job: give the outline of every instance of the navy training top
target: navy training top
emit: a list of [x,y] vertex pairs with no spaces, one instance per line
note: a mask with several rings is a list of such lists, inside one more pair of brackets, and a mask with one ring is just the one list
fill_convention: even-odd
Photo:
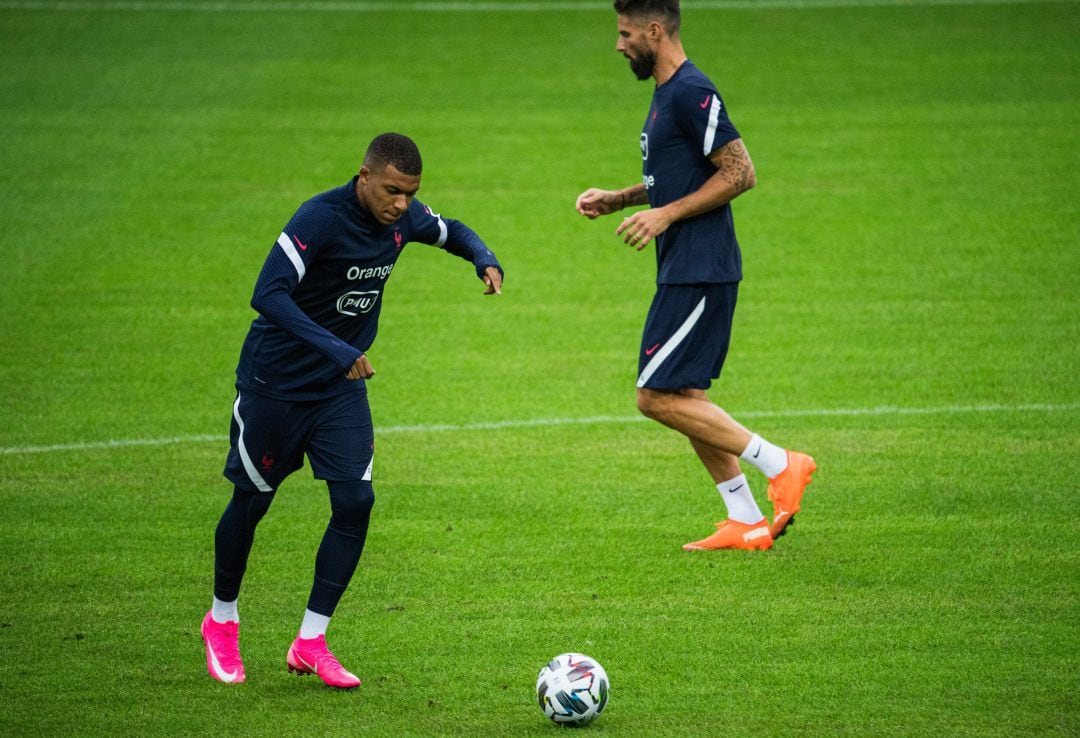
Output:
[[496,258],[476,233],[458,221],[445,219],[414,198],[398,222],[386,225],[377,221],[355,196],[356,176],[349,183],[311,198],[297,210],[269,252],[257,281],[251,303],[260,314],[251,325],[241,351],[237,369],[237,388],[277,398],[296,401],[322,399],[349,391],[356,383],[344,378],[347,371],[375,340],[385,285],[405,245],[414,241],[439,247],[473,262],[479,277],[492,265],[502,271]]
[[[665,84],[656,86],[640,140],[643,163],[643,179],[651,208],[661,207],[698,190],[718,170],[708,158],[711,153],[740,136],[728,117],[723,101],[712,82],[688,59]],[[735,233],[730,202],[706,213],[676,222],[656,239],[657,284],[694,284],[741,281],[741,256]]]

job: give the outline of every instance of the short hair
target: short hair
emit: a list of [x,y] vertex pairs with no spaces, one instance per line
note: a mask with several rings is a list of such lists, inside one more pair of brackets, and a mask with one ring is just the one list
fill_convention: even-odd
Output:
[[621,15],[659,20],[668,34],[673,35],[678,32],[681,24],[681,14],[679,0],[614,0],[614,10]]
[[370,169],[377,171],[382,170],[386,165],[391,164],[403,174],[410,175],[420,175],[422,171],[422,159],[418,148],[414,141],[407,136],[397,133],[383,133],[373,139],[366,150],[363,163]]

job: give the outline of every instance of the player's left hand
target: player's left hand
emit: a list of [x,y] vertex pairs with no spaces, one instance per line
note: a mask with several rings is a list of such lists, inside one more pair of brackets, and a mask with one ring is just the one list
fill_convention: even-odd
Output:
[[644,249],[653,238],[667,230],[673,222],[666,214],[663,208],[656,208],[636,212],[622,221],[616,231],[617,235],[623,236],[624,243],[635,246],[638,251]]
[[497,294],[501,294],[502,276],[501,272],[495,267],[488,267],[482,279],[487,288],[484,293],[486,295]]

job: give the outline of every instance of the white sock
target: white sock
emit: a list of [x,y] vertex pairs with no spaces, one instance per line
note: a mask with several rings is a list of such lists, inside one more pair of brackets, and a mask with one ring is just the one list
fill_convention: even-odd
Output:
[[757,434],[753,434],[749,444],[740,457],[752,464],[770,478],[777,476],[787,468],[787,454],[785,450],[766,441]]
[[239,622],[238,609],[237,605],[238,601],[224,602],[214,596],[211,613],[211,617],[215,622],[223,624],[230,621]]
[[331,618],[306,609],[300,630],[299,637],[302,639],[312,639],[325,634]]
[[753,524],[765,519],[751,493],[745,475],[741,475],[733,479],[718,484],[717,488],[727,507],[728,518],[744,524]]

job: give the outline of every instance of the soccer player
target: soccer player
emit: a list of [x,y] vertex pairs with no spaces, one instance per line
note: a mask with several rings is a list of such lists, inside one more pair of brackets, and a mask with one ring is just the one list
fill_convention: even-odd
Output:
[[300,674],[314,673],[329,686],[354,689],[361,681],[343,667],[325,645],[326,628],[353,574],[364,547],[374,496],[372,484],[374,436],[365,383],[376,373],[366,353],[375,338],[385,285],[405,245],[413,241],[436,246],[471,262],[489,294],[500,294],[504,271],[479,236],[461,222],[439,216],[415,198],[421,182],[422,160],[416,144],[406,136],[388,132],[371,141],[358,174],[344,185],[315,196],[298,209],[272,247],[257,280],[251,304],[258,311],[242,347],[237,369],[237,396],[233,406],[230,449],[223,474],[234,484],[233,494],[216,528],[214,598],[201,626],[210,676],[227,684],[246,681],[239,649],[237,600],[257,524],[266,513],[280,484],[308,458],[315,477],[327,481],[332,515],[315,557],[314,581],[298,633],[286,655],[288,670]]
[[[588,189],[577,198],[576,211],[592,220],[634,205],[651,205],[625,218],[615,232],[639,252],[655,239],[658,272],[656,291],[644,327],[640,350],[636,405],[644,415],[686,435],[726,503],[727,517],[712,535],[684,545],[684,550],[735,549],[768,549],[792,521],[817,465],[810,456],[781,448],[748,431],[709,398],[706,391],[719,375],[727,353],[741,270],[741,257],[733,225],[730,201],[756,184],[752,161],[713,83],[686,56],[679,35],[681,18],[678,0],[615,0],[619,34],[615,49],[629,60],[632,72],[642,81],[652,78],[656,85],[640,139],[644,183],[619,190]],[[768,497],[773,503],[773,521],[770,526],[759,508],[738,462],[741,457],[769,478]]]

